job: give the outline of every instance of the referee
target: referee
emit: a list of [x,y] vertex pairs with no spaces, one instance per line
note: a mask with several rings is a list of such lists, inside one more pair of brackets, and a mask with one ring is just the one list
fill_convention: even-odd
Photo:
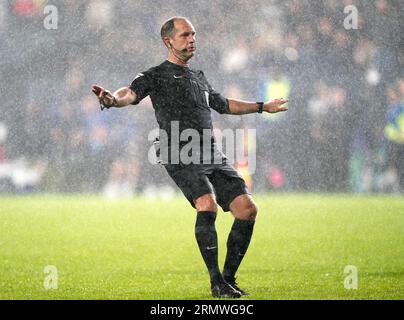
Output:
[[[181,160],[175,161],[171,158],[163,164],[168,173],[197,212],[195,230],[196,239],[210,276],[212,296],[222,298],[238,298],[249,293],[239,288],[235,281],[235,275],[250,243],[257,213],[257,207],[247,189],[244,181],[234,168],[227,163],[227,159],[217,148],[213,137],[209,139],[210,156],[214,161],[185,163]],[[179,133],[187,129],[192,129],[199,134],[202,140],[207,130],[212,132],[211,108],[221,114],[232,114],[237,115],[266,112],[274,113],[288,110],[284,105],[288,100],[278,99],[266,103],[260,102],[248,102],[224,97],[212,88],[202,71],[190,69],[189,62],[196,50],[195,29],[187,18],[176,16],[166,21],[161,28],[161,37],[168,50],[168,57],[163,63],[137,75],[130,85],[119,89],[113,93],[97,85],[93,85],[92,90],[99,100],[101,108],[120,107],[138,104],[145,96],[150,96],[159,126],[170,137],[173,123],[178,123]],[[227,241],[227,253],[222,273],[218,264],[218,245],[215,224],[218,203],[224,211],[231,211],[235,219]],[[183,147],[184,143],[168,140],[168,148]],[[202,160],[206,160],[206,147],[199,156]],[[217,161],[217,157],[221,157],[221,161]]]

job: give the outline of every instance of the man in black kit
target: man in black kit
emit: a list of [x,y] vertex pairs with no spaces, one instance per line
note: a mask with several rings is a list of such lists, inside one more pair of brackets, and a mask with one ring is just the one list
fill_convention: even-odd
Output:
[[[206,157],[206,148],[199,155],[203,162],[185,163],[172,158],[164,162],[164,167],[197,212],[195,230],[195,236],[203,258],[209,272],[213,297],[226,298],[237,298],[248,293],[238,287],[235,281],[235,275],[250,243],[257,212],[257,208],[247,189],[244,181],[234,168],[226,162],[226,158],[217,148],[213,138],[209,137],[211,155]],[[161,28],[161,37],[168,50],[168,59],[161,64],[137,75],[130,86],[121,88],[113,93],[95,84],[92,89],[99,99],[102,108],[121,107],[138,104],[145,96],[150,96],[160,130],[164,130],[170,138],[173,123],[177,123],[180,133],[187,129],[194,129],[197,133],[206,138],[206,131],[212,132],[211,108],[222,114],[230,114],[239,115],[265,111],[271,113],[286,111],[287,107],[282,105],[288,100],[278,99],[265,103],[261,102],[249,102],[223,97],[211,87],[202,71],[193,70],[189,68],[188,62],[195,52],[195,29],[188,19],[181,17],[173,17],[166,21]],[[218,203],[226,211],[231,211],[235,219],[227,241],[227,253],[222,273],[218,265],[218,245],[215,224]],[[184,141],[172,141],[168,138],[168,150],[177,147],[181,149],[184,145]],[[216,160],[206,162],[206,158]],[[217,161],[217,157],[221,157],[221,161]]]

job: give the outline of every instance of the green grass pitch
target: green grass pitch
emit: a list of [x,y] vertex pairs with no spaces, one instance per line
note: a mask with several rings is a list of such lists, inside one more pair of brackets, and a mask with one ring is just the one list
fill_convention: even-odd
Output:
[[[0,299],[210,299],[209,279],[194,237],[195,212],[180,194],[171,200],[156,200],[137,197],[132,199],[108,200],[94,196],[42,196],[0,197]],[[252,293],[249,299],[404,299],[404,198],[390,196],[314,195],[260,194],[254,196],[260,209],[252,241],[238,274],[238,284]],[[217,221],[220,265],[224,262],[227,236],[233,220],[230,214],[219,211]],[[48,264],[57,267],[57,289],[45,289],[44,283],[49,275],[43,271]],[[344,268],[349,265],[357,267],[357,289],[346,289],[343,281],[353,273],[344,273]]]

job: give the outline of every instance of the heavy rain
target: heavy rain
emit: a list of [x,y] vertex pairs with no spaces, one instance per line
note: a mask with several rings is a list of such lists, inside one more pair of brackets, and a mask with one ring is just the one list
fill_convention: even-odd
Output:
[[[91,85],[97,83],[112,91],[130,84],[136,74],[164,61],[167,53],[159,33],[162,22],[172,16],[181,15],[190,19],[196,30],[197,52],[191,62],[191,68],[202,70],[216,90],[225,96],[252,101],[266,101],[280,97],[289,98],[289,111],[278,115],[256,114],[240,116],[212,114],[214,127],[220,129],[256,129],[256,141],[246,147],[256,154],[256,169],[245,178],[253,191],[307,191],[371,193],[376,192],[402,192],[404,185],[403,159],[404,153],[403,120],[404,83],[403,72],[403,11],[399,1],[208,1],[114,1],[104,0],[82,1],[16,1],[0,2],[1,54],[0,168],[0,193],[101,193],[107,196],[129,195],[154,190],[176,191],[176,187],[159,165],[151,164],[147,157],[152,144],[147,138],[149,132],[157,127],[150,99],[144,99],[140,105],[100,112],[97,98],[91,93]],[[234,163],[242,173],[244,163]]]

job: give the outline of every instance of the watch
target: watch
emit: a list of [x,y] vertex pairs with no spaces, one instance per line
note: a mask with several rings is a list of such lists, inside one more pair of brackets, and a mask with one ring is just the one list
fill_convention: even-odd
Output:
[[259,107],[258,112],[258,113],[262,113],[263,112],[263,108],[264,102],[256,102]]

